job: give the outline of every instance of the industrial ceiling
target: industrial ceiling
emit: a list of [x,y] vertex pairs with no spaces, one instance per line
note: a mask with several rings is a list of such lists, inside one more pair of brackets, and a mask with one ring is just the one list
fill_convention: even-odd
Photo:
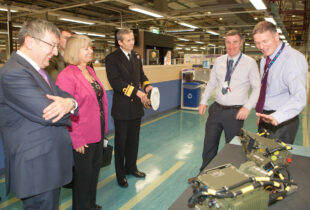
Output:
[[[255,24],[265,18],[271,16],[275,19],[285,38],[292,46],[295,46],[306,54],[308,50],[310,0],[263,0],[268,9],[262,10],[257,10],[249,0],[133,0],[129,1],[125,0],[19,0],[12,1],[8,0],[0,0],[0,8],[6,9],[10,8],[11,14],[5,11],[0,11],[0,45],[4,46],[7,42],[7,23],[10,18],[13,28],[13,42],[16,38],[19,28],[25,20],[32,18],[43,18],[53,22],[58,26],[68,26],[74,31],[88,33],[91,38],[97,43],[102,43],[106,46],[113,45],[115,29],[123,27],[136,28],[140,30],[153,30],[160,31],[161,34],[166,34],[175,37],[174,42],[177,50],[188,50],[203,51],[211,47],[218,48],[223,48],[224,44],[223,40],[226,32],[230,29],[239,29],[243,34],[245,38],[245,47],[249,50],[256,50],[253,41],[251,32]],[[153,17],[130,10],[134,6],[157,12],[163,16],[159,18]],[[90,24],[85,24],[69,22],[62,20],[61,18],[73,19],[88,22]],[[198,28],[192,29],[186,26],[182,26],[181,23],[190,24]],[[92,36],[94,35],[105,35],[105,37]],[[210,34],[213,32],[219,35]],[[16,42],[13,46],[17,47]]]

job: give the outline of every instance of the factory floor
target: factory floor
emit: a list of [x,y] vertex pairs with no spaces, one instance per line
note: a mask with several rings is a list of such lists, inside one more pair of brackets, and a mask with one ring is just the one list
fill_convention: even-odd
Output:
[[[97,190],[97,203],[107,210],[125,209],[146,210],[163,210],[168,208],[180,195],[188,186],[187,179],[194,176],[198,173],[201,163],[201,158],[204,134],[205,122],[207,118],[207,114],[203,117],[199,116],[197,111],[181,110],[173,110],[173,111],[160,115],[155,118],[143,122],[141,127],[140,140],[138,159],[138,169],[148,174],[144,180],[128,175],[129,188],[123,188],[119,187],[115,178],[114,159],[113,157],[111,165],[101,169]],[[310,106],[308,106],[300,116],[300,124],[297,136],[294,144],[299,145],[309,145],[309,138],[308,133],[310,126]],[[5,188],[4,177],[0,181],[0,195],[2,199],[0,202],[0,209],[14,210],[15,209],[22,209],[21,201],[11,194],[7,197],[5,194]],[[71,195],[71,190],[62,188],[59,209],[63,210],[72,208]],[[250,131],[256,132],[256,119],[255,114],[253,110],[244,124],[244,128]],[[109,135],[109,142],[112,146],[114,142],[114,135]],[[224,146],[224,137],[222,134],[220,148]]]

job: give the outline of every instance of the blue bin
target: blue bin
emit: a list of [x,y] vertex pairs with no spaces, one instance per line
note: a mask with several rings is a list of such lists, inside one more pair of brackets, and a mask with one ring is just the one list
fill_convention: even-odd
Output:
[[185,82],[187,83],[183,83],[183,105],[187,107],[191,107],[195,108],[199,106],[200,94],[200,86],[201,84],[197,82]]

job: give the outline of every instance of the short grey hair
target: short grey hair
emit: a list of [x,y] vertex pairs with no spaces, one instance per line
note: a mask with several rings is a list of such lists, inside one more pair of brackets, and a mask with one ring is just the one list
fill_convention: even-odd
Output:
[[275,33],[277,32],[276,27],[273,23],[266,21],[262,21],[258,23],[257,23],[254,28],[253,31],[253,35],[257,34],[258,33],[263,33],[267,31],[268,31],[274,34]]
[[126,28],[123,28],[119,30],[116,35],[117,40],[118,40],[122,41],[123,39],[123,35],[132,33],[134,32],[130,29]]
[[59,39],[60,35],[60,32],[58,28],[52,23],[46,20],[40,19],[32,19],[34,20],[29,20],[25,22],[19,32],[18,36],[19,44],[22,45],[24,44],[25,37],[27,36],[39,38],[43,38],[43,37],[45,34],[45,32],[49,32],[55,34]]

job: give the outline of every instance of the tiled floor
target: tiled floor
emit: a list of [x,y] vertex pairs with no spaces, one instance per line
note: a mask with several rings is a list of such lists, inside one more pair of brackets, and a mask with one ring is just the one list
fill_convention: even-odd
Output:
[[[204,134],[205,123],[207,116],[202,117],[198,115],[197,111],[175,110],[151,120],[144,122],[141,128],[138,167],[140,170],[146,172],[147,176],[145,179],[139,179],[132,176],[128,176],[129,187],[125,189],[118,186],[115,179],[114,160],[110,166],[101,169],[98,187],[97,199],[97,203],[103,206],[103,209],[111,210],[118,209],[126,209],[147,210],[151,209],[158,210],[167,209],[188,186],[187,182],[187,178],[197,175],[201,162],[201,157]],[[0,209],[22,209],[21,202],[12,195],[5,197],[5,185],[2,178],[2,183],[0,183],[0,195],[3,199],[0,202]],[[61,193],[60,209],[71,209],[71,191],[68,189],[63,189]],[[245,123],[245,129],[256,132],[256,118],[252,111]],[[302,126],[300,126],[295,143],[299,146],[303,144]],[[113,144],[113,136],[110,136],[110,144]],[[224,142],[222,135],[221,149]],[[310,122],[307,118],[308,126],[308,132]]]

